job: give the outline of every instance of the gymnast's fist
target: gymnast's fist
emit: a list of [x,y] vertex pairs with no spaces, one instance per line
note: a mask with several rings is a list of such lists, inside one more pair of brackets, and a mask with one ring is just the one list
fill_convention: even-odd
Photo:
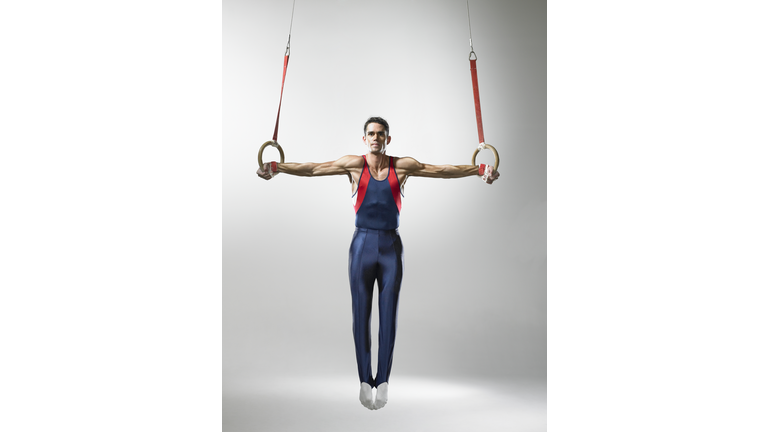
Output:
[[482,180],[488,184],[492,184],[499,176],[499,172],[494,170],[494,167],[490,165],[481,164],[479,170],[479,174]]
[[277,163],[273,161],[268,163],[263,164],[263,166],[259,168],[257,172],[258,176],[266,180],[269,180],[278,174],[277,167]]

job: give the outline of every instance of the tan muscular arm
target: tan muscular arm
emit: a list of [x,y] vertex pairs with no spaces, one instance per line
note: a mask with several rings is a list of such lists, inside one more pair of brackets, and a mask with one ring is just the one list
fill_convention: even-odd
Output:
[[478,175],[478,167],[471,165],[432,165],[421,163],[414,159],[409,157],[399,158],[395,166],[398,172],[406,175],[418,177],[445,178],[458,178]]
[[[439,178],[458,178],[479,175],[479,167],[471,165],[432,165],[421,163],[414,159],[409,157],[397,159],[395,167],[399,174],[407,176]],[[485,182],[490,184],[498,178],[499,173],[491,170],[491,175],[482,177]]]
[[[356,168],[362,168],[362,163],[356,159],[363,159],[358,156],[345,156],[335,161],[320,163],[313,163],[309,162],[303,163],[277,163],[277,169],[276,173],[284,173],[299,176],[318,176],[341,175],[347,175]],[[271,163],[265,163],[258,172],[258,176],[268,180],[274,175],[270,175],[268,167]]]

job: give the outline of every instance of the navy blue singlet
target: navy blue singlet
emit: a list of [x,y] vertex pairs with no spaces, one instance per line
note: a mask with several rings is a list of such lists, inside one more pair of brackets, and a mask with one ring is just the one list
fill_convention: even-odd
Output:
[[[394,167],[395,159],[390,156],[388,178],[380,182],[372,177],[366,159],[358,184],[356,204],[356,227],[349,253],[349,276],[352,298],[353,320],[353,333],[360,383],[365,382],[374,387],[389,380],[391,370],[397,323],[398,302],[403,273],[403,247],[398,231],[401,202],[401,189]],[[379,347],[377,373],[373,378],[371,367],[371,348],[370,323],[374,282],[378,285],[379,321]]]
[[358,183],[356,204],[355,202],[356,219],[355,223],[356,227],[383,230],[391,230],[399,228],[399,215],[401,207],[401,187],[394,166],[394,158],[389,156],[389,167],[387,179],[379,181],[372,177],[366,159],[364,155],[364,166]]

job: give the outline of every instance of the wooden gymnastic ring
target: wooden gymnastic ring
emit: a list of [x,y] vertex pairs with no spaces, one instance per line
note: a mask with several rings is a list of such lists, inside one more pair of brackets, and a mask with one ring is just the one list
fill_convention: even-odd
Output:
[[284,159],[285,159],[283,150],[277,142],[273,140],[269,140],[262,145],[259,151],[258,156],[259,167],[262,167],[264,164],[262,160],[262,154],[266,146],[272,146],[277,148],[280,154],[280,163],[284,163]]
[[[487,148],[491,149],[494,155],[495,159],[495,161],[494,170],[498,170],[499,164],[499,157],[498,153],[494,147],[488,144],[485,144],[485,148]],[[479,148],[474,150],[474,152],[472,156],[471,162],[473,166],[476,166],[476,157],[480,150]]]

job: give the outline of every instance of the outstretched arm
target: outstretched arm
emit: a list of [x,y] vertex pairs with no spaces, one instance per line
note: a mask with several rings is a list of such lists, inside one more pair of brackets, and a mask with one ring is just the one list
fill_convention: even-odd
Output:
[[268,181],[278,173],[284,173],[299,176],[318,176],[341,175],[349,175],[351,170],[362,167],[361,157],[357,156],[345,156],[335,161],[320,163],[313,163],[309,162],[303,163],[278,163],[274,162],[266,163],[258,169],[258,176]]
[[397,160],[395,167],[399,173],[409,176],[439,178],[458,178],[476,175],[483,176],[484,181],[490,184],[499,177],[499,173],[494,171],[492,166],[480,165],[482,166],[464,165],[432,165],[421,163],[414,159],[409,157],[405,157]]

